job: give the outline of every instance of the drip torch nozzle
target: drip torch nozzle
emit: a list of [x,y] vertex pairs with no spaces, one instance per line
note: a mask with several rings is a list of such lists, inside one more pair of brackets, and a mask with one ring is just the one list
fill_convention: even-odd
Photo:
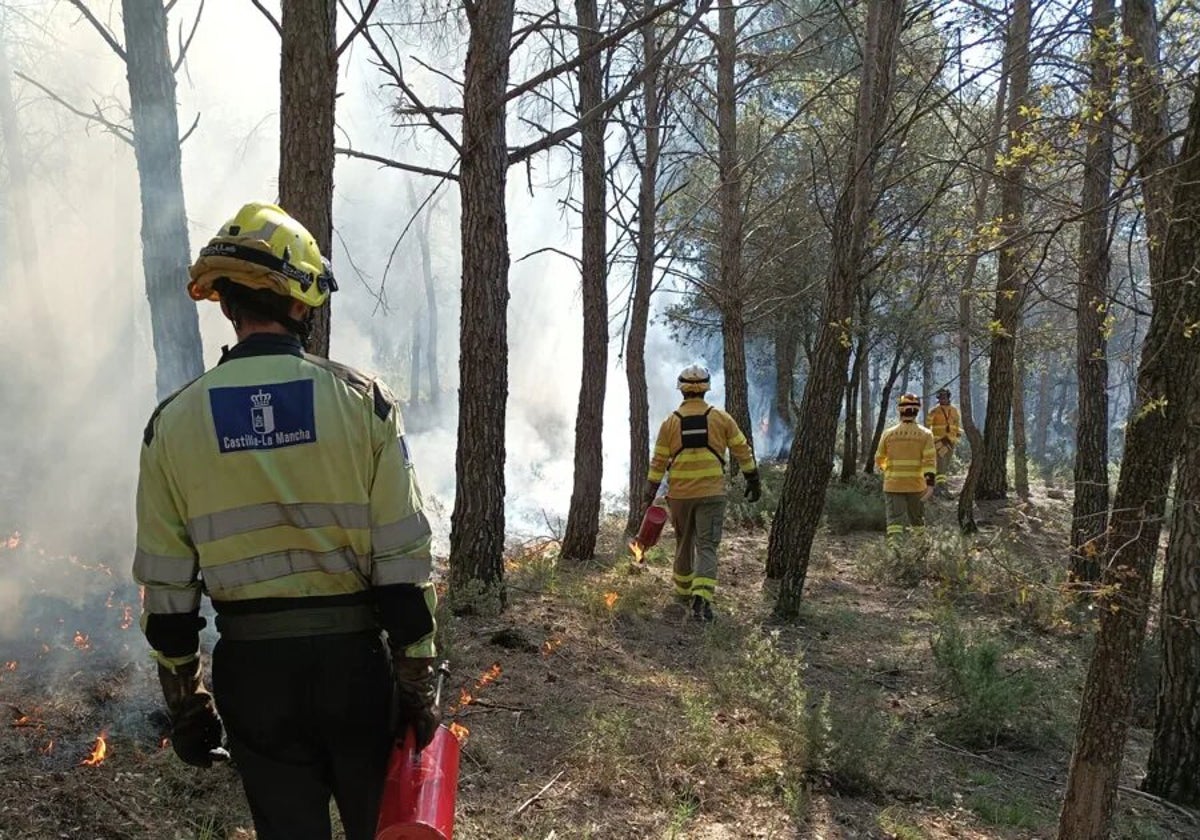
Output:
[[450,669],[448,660],[441,660],[436,667],[437,679],[435,686],[435,691],[434,704],[435,708],[440,708],[442,691],[445,680],[450,676]]

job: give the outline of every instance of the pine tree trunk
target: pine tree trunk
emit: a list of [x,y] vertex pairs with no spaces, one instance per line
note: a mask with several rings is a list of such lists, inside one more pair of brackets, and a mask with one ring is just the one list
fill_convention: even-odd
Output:
[[[1184,409],[1193,405],[1200,382],[1200,336],[1193,326],[1200,321],[1200,285],[1184,280],[1194,277],[1200,258],[1200,88],[1194,90],[1180,163],[1167,171],[1144,170],[1146,217],[1170,218],[1165,240],[1151,251],[1152,318],[1141,355],[1138,376],[1138,401],[1127,425],[1125,447],[1101,562],[1103,570],[1099,633],[1081,699],[1081,712],[1059,829],[1059,840],[1108,837],[1112,827],[1116,790],[1128,730],[1134,678],[1145,633],[1156,556],[1174,458],[1183,439]],[[1161,94],[1156,33],[1152,38],[1138,28],[1127,34],[1139,64],[1148,71],[1152,82],[1145,88],[1134,88],[1134,95]],[[1126,25],[1155,28],[1154,4],[1133,0],[1125,4]],[[1133,123],[1140,149],[1164,141],[1164,135],[1155,135],[1154,124]],[[1164,193],[1162,181],[1174,182],[1168,207],[1155,206]],[[1135,98],[1134,117],[1140,112]],[[1164,96],[1155,107],[1164,107]],[[1194,555],[1187,560],[1194,569]]]
[[1081,203],[1084,213],[1079,236],[1079,278],[1076,301],[1076,351],[1079,414],[1077,422],[1071,538],[1071,577],[1076,580],[1094,582],[1101,578],[1094,547],[1084,548],[1106,530],[1109,499],[1108,468],[1108,377],[1106,319],[1110,267],[1109,250],[1109,194],[1113,159],[1115,53],[1118,48],[1114,26],[1116,17],[1113,0],[1093,0],[1090,24],[1092,30],[1088,103],[1091,111],[1102,115],[1099,120],[1087,118],[1087,135]]
[[786,447],[790,445],[794,422],[792,407],[794,392],[795,369],[798,344],[795,327],[791,318],[784,317],[776,330],[774,339],[775,359],[775,409],[776,421],[781,432],[778,436],[778,451],[769,454],[783,457],[786,453]]
[[141,230],[143,271],[150,308],[152,337],[156,358],[156,392],[161,400],[204,372],[196,304],[186,294],[186,280],[191,259],[181,172],[181,158],[174,78],[169,50],[166,13],[161,0],[122,0],[128,81],[142,214]]
[[[582,213],[582,246],[581,277],[583,308],[583,365],[575,431],[574,484],[561,551],[563,558],[586,560],[594,555],[599,526],[603,451],[602,431],[607,370],[608,320],[605,166],[604,140],[606,120],[594,119],[581,129]],[[579,108],[582,115],[599,106],[603,98],[602,52],[598,50],[579,67]],[[593,49],[600,36],[596,0],[576,0],[577,40],[581,55]]]
[[[279,197],[280,206],[309,229],[326,259],[332,257],[332,211],[334,156],[334,120],[337,78],[336,33],[336,0],[284,0],[281,4],[282,45],[280,72],[281,91]],[[328,303],[313,313],[312,331],[306,343],[307,351],[326,358],[329,354],[330,330],[330,307]]]
[[1030,498],[1030,490],[1028,472],[1025,398],[1026,365],[1024,355],[1025,349],[1019,346],[1016,351],[1012,411],[1012,421],[1015,489],[1020,498],[1026,500]]
[[1011,63],[1007,124],[1006,164],[1000,172],[1000,235],[1005,242],[998,256],[998,276],[992,321],[993,325],[989,356],[987,408],[985,418],[982,452],[972,456],[981,462],[975,496],[981,499],[1003,499],[1007,493],[1007,461],[1014,382],[1014,350],[1019,317],[1024,295],[1024,255],[1027,247],[1017,241],[1023,226],[1026,156],[1011,154],[1021,143],[1027,116],[1030,64],[1029,48],[1032,20],[1031,0],[1014,0],[1006,57]]
[[430,240],[432,208],[427,211],[429,217],[421,227],[419,241],[427,320],[425,361],[428,375],[430,403],[436,409],[440,402],[440,379],[438,367],[438,305],[434,274],[432,270]]
[[421,353],[422,344],[421,337],[421,312],[419,308],[414,308],[411,313],[410,326],[410,349],[409,402],[410,409],[419,406],[420,401]]
[[508,391],[507,303],[509,258],[505,199],[507,167],[505,95],[509,76],[509,50],[513,27],[513,0],[479,0],[471,5],[469,44],[465,67],[463,97],[462,153],[460,164],[462,284],[460,323],[460,382],[455,506],[452,514],[450,596],[460,612],[485,607],[488,601],[504,606],[503,561],[505,530],[505,415]]
[[864,375],[860,383],[860,432],[861,452],[862,456],[873,455],[868,450],[868,446],[872,438],[872,432],[874,425],[872,410],[873,406],[871,398],[872,384],[877,374],[877,365],[871,365],[869,350],[864,365]]
[[850,482],[855,474],[859,451],[858,418],[857,412],[859,399],[860,382],[865,376],[867,338],[865,334],[859,337],[855,350],[854,364],[851,369],[851,374],[845,386],[845,413],[841,481]]
[[921,355],[922,369],[922,405],[925,410],[936,404],[935,395],[937,384],[934,380],[934,348],[930,346],[923,350]]
[[857,98],[855,134],[846,179],[833,217],[832,264],[821,315],[822,324],[805,388],[797,432],[792,445],[777,514],[772,523],[768,552],[768,563],[785,569],[775,609],[781,617],[794,618],[800,606],[813,538],[817,529],[830,476],[841,397],[846,376],[854,307],[860,286],[867,227],[873,202],[874,171],[888,119],[896,54],[905,7],[903,0],[872,0],[868,4],[861,80]]
[[720,308],[722,316],[726,408],[753,447],[753,430],[749,411],[744,316],[744,281],[742,259],[744,218],[741,165],[738,148],[736,71],[737,51],[736,8],[732,0],[718,0],[717,75],[717,109],[720,212]]
[[1051,408],[1050,401],[1052,389],[1052,382],[1050,372],[1050,359],[1044,359],[1039,376],[1037,402],[1033,440],[1032,456],[1035,462],[1042,466],[1047,464],[1048,439],[1051,414]]
[[[660,109],[657,73],[650,73],[642,84],[643,137],[644,144],[639,175],[639,198],[635,272],[625,353],[625,366],[629,393],[630,433],[629,514],[625,528],[629,534],[636,534],[645,511],[641,499],[649,467],[649,413],[645,361],[645,347],[655,262],[657,205],[657,184],[660,144]],[[643,61],[648,63],[656,49],[653,26],[642,29]],[[644,7],[648,13],[653,0],[646,0]]]
[[864,473],[873,474],[875,469],[874,458],[876,452],[890,413],[890,405],[892,392],[900,373],[903,354],[903,344],[898,344],[894,354],[889,373],[880,392],[879,410],[869,442],[863,451]]

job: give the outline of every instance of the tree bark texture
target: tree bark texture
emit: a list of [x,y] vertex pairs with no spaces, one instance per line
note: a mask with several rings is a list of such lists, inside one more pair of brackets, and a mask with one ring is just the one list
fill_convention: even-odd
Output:
[[[607,372],[608,318],[605,163],[605,119],[594,119],[581,129],[582,219],[581,281],[583,309],[583,363],[575,432],[573,489],[561,551],[563,558],[586,560],[593,556],[598,535],[603,465],[603,419]],[[602,52],[598,50],[580,65],[578,72],[580,114],[588,113],[599,106],[603,98]],[[581,55],[593,50],[600,36],[596,0],[576,0],[577,42]]]
[[[281,7],[281,49],[280,82],[281,88],[279,198],[281,207],[305,226],[314,237],[322,254],[327,258],[332,257],[332,222],[334,147],[334,121],[337,81],[336,0],[283,0]],[[328,357],[330,336],[330,307],[328,303],[313,313],[312,330],[305,349],[319,356]]]
[[[644,146],[640,163],[635,272],[630,307],[630,318],[625,350],[625,366],[629,395],[630,450],[629,511],[626,527],[628,534],[636,534],[645,511],[641,498],[649,467],[650,425],[645,360],[645,349],[656,254],[657,186],[661,136],[660,119],[659,74],[655,72],[647,75],[642,84],[643,140]],[[643,63],[649,63],[656,49],[653,27],[643,27],[642,34]],[[645,10],[649,12],[651,0],[646,0]]]
[[742,170],[738,147],[736,66],[737,54],[736,6],[732,0],[718,0],[717,75],[717,110],[720,222],[720,285],[726,408],[753,447],[753,431],[749,409],[744,314],[744,282],[742,258],[744,213],[742,190]]
[[867,447],[872,438],[872,431],[874,426],[873,407],[871,396],[872,383],[877,373],[877,365],[873,367],[870,362],[870,353],[868,349],[863,370],[864,374],[860,382],[859,394],[860,398],[859,416],[861,451],[861,455],[874,454],[867,452]]
[[[1129,724],[1133,682],[1145,633],[1153,575],[1173,461],[1183,437],[1184,407],[1193,405],[1200,380],[1200,289],[1197,267],[1200,254],[1200,94],[1194,90],[1182,156],[1170,176],[1176,182],[1164,217],[1169,220],[1157,263],[1152,261],[1153,314],[1143,347],[1138,375],[1138,399],[1127,425],[1124,453],[1108,527],[1102,564],[1100,626],[1081,700],[1081,712],[1059,829],[1059,840],[1108,837],[1112,827],[1116,790]],[[1148,217],[1163,208],[1151,207],[1153,193],[1144,193]],[[1165,173],[1154,173],[1151,180],[1169,176]],[[1186,560],[1194,567],[1194,554]]]
[[793,618],[799,609],[813,540],[823,509],[825,492],[828,485],[853,329],[854,309],[860,286],[867,227],[873,201],[875,168],[890,108],[895,59],[906,4],[900,0],[874,0],[868,3],[861,78],[857,99],[855,131],[846,178],[833,218],[832,264],[821,315],[821,328],[803,395],[797,432],[792,445],[778,510],[771,527],[767,563],[785,568],[775,610],[782,617]]
[[864,473],[873,474],[875,469],[874,458],[882,435],[886,428],[888,418],[891,414],[890,410],[891,396],[902,367],[903,351],[903,344],[898,344],[894,354],[888,375],[884,381],[880,392],[879,411],[876,417],[874,429],[869,438],[869,445],[865,446],[862,452],[864,468]]
[[1023,301],[1026,246],[1019,241],[1023,226],[1025,182],[1027,158],[1020,150],[1024,142],[1031,62],[1029,49],[1032,23],[1032,0],[1015,0],[1006,49],[1011,64],[1007,124],[1006,162],[1000,173],[1000,235],[1003,241],[998,258],[998,272],[988,370],[988,397],[983,437],[983,451],[972,457],[979,459],[981,467],[975,497],[983,499],[1003,499],[1007,492],[1007,459],[1014,384],[1014,351],[1020,311]]
[[[471,6],[469,42],[464,74],[462,155],[460,161],[462,292],[460,323],[460,374],[455,506],[451,525],[450,590],[470,596],[475,585],[488,589],[501,606],[505,603],[503,580],[505,469],[505,415],[508,375],[507,315],[509,258],[505,199],[507,167],[505,95],[509,76],[509,49],[513,27],[513,0],[479,0]],[[472,605],[460,601],[460,609],[470,609]]]
[[196,305],[186,293],[190,252],[181,171],[181,159],[174,76],[169,50],[166,12],[160,0],[122,0],[127,71],[142,214],[141,232],[143,269],[150,309],[152,337],[156,360],[156,392],[161,400],[204,372]]
[[425,296],[426,324],[426,349],[425,356],[430,392],[430,402],[436,408],[440,403],[440,379],[438,365],[438,306],[435,279],[432,268],[430,238],[432,223],[432,208],[428,208],[426,219],[420,229],[419,245]]
[[868,343],[864,328],[864,334],[860,336],[855,348],[855,354],[850,376],[845,386],[845,416],[843,442],[841,482],[850,482],[855,474],[859,450],[858,410],[860,383],[865,376],[866,360]]
[[1052,389],[1052,381],[1050,373],[1051,359],[1044,358],[1042,368],[1039,374],[1038,381],[1037,406],[1035,412],[1033,438],[1031,455],[1036,463],[1044,466],[1047,462],[1047,455],[1051,414],[1050,400]]
[[1089,69],[1091,77],[1084,109],[1087,133],[1081,201],[1083,213],[1079,237],[1079,277],[1076,302],[1076,345],[1078,404],[1071,538],[1071,578],[1091,582],[1101,579],[1094,540],[1106,530],[1109,499],[1108,469],[1108,374],[1106,324],[1110,268],[1109,245],[1109,194],[1113,161],[1114,104],[1116,77],[1114,62],[1117,46],[1114,27],[1116,17],[1113,0],[1093,0],[1090,22],[1091,34]]
[[1021,499],[1029,500],[1030,492],[1028,471],[1025,394],[1026,371],[1025,348],[1018,345],[1014,365],[1014,377],[1012,413],[1012,422],[1015,490]]

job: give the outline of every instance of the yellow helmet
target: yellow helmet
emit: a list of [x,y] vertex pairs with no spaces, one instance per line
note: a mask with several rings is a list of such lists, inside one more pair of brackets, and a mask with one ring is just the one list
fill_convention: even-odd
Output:
[[711,378],[708,369],[701,365],[691,365],[683,370],[679,375],[677,383],[681,392],[685,394],[702,394],[710,390],[711,384]]
[[919,410],[921,402],[917,395],[910,393],[903,393],[898,400],[898,407],[901,414],[910,413],[915,413]]
[[189,294],[195,301],[220,299],[213,285],[220,277],[253,289],[266,289],[316,308],[325,303],[330,293],[338,288],[328,261],[323,258],[315,240],[306,228],[275,204],[253,202],[243,206],[201,250],[198,258],[190,268]]

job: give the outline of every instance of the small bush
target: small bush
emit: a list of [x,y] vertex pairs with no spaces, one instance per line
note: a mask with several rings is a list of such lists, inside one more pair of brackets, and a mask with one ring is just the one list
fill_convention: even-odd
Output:
[[[998,639],[993,638],[973,639],[966,634],[951,613],[941,619],[939,631],[930,642],[936,667],[946,689],[957,702],[957,715],[945,727],[946,736],[971,747],[994,746],[1003,739],[1030,741],[1028,707],[1035,694],[1035,685],[1029,675],[1017,672],[1005,673],[1000,666],[1007,652]],[[1018,733],[1023,727],[1027,735],[1023,737]]]
[[845,534],[857,531],[867,531],[882,532],[886,530],[886,521],[881,480],[877,475],[859,474],[849,483],[834,482],[827,488],[825,502],[825,518],[830,531],[836,534]]
[[833,703],[828,692],[811,715],[809,722],[809,735],[811,758],[810,772],[822,775],[834,790],[841,794],[855,796],[881,790],[900,759],[895,743],[899,725],[896,720],[879,711],[877,698],[869,695],[856,697]]
[[745,483],[741,477],[726,481],[727,497],[726,520],[730,523],[736,523],[747,526],[763,526],[769,524],[771,517],[778,506],[786,471],[783,466],[771,464],[759,464],[759,471],[763,494],[758,502],[752,504],[745,500]]

